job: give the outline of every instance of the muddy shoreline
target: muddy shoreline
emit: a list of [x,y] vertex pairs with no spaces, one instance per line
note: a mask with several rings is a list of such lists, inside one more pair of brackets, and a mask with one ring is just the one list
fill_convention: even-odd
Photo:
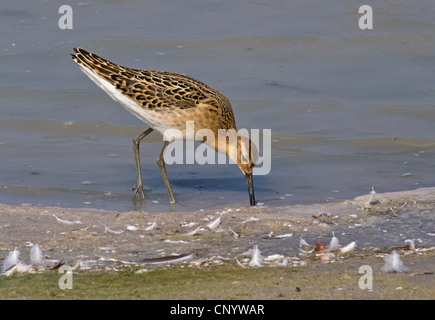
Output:
[[[422,293],[421,298],[429,298],[435,294],[434,277],[435,267],[433,262],[435,249],[435,188],[425,188],[410,191],[378,194],[368,203],[370,195],[365,195],[343,202],[279,207],[227,208],[223,210],[203,210],[192,212],[162,213],[132,212],[30,206],[26,205],[16,206],[0,205],[0,264],[11,250],[19,249],[23,263],[29,263],[28,252],[33,245],[38,244],[46,257],[76,267],[75,272],[103,272],[107,273],[131,269],[148,272],[161,268],[168,270],[184,265],[202,270],[223,265],[238,269],[258,269],[249,267],[250,258],[248,251],[257,245],[263,259],[260,268],[269,268],[267,272],[289,268],[297,269],[298,277],[305,277],[318,269],[324,281],[345,266],[352,268],[369,262],[379,272],[385,256],[395,249],[400,253],[410,273],[403,276],[420,275],[412,278],[414,291]],[[300,247],[301,238],[313,246],[323,243],[328,246],[333,234],[338,238],[342,247],[352,242],[356,243],[355,249],[346,254],[308,251],[302,251]],[[405,240],[412,240],[415,245],[415,250],[408,247]],[[347,272],[356,275],[357,268]],[[377,293],[376,298],[384,297]]]

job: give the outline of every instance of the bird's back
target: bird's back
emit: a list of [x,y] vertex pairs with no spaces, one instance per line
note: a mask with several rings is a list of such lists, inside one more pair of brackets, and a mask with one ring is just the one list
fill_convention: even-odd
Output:
[[100,57],[81,48],[77,48],[72,56],[86,74],[100,87],[132,113],[155,129],[163,133],[168,128],[184,129],[187,121],[194,121],[196,131],[203,128],[210,129],[215,132],[219,129],[236,129],[233,112],[229,100],[219,92],[206,84],[188,76],[174,73],[157,71],[132,69],[120,66]]

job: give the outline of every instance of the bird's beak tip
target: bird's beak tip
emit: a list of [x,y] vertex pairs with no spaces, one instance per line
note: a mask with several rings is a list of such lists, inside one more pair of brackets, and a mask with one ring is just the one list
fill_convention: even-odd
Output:
[[252,173],[246,173],[245,176],[246,181],[248,189],[250,200],[250,205],[255,207],[256,203],[254,191],[253,178]]

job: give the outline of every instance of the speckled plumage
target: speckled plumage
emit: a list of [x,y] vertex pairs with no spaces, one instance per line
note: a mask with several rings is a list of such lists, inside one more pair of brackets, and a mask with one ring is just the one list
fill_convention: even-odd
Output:
[[[133,139],[133,145],[135,157],[137,177],[137,182],[133,189],[135,198],[137,194],[144,198],[139,151],[140,142],[152,131],[156,130],[163,134],[169,129],[178,129],[182,134],[184,139],[195,137],[198,130],[207,129],[212,131],[215,139],[209,139],[199,135],[198,139],[216,150],[227,154],[239,167],[243,173],[247,183],[251,205],[255,205],[255,199],[253,186],[252,173],[255,163],[251,149],[255,151],[254,159],[257,155],[256,147],[249,138],[238,137],[234,116],[230,102],[226,97],[216,90],[202,82],[185,75],[167,72],[135,69],[120,66],[85,50],[80,48],[74,48],[76,54],[72,54],[73,60],[78,63],[83,72],[112,98],[122,104],[127,110],[150,126],[150,127]],[[165,141],[157,161],[160,170],[170,199],[170,203],[175,204],[175,199],[166,172],[163,154],[165,149],[170,142]],[[194,130],[193,135],[186,135],[187,122],[194,122]],[[233,139],[226,140],[225,132],[228,132]],[[246,163],[241,160],[248,159]]]
[[170,123],[170,126],[184,132],[186,119],[195,121],[195,132],[200,129],[205,128],[215,131],[219,129],[236,129],[234,117],[230,102],[224,95],[202,82],[185,75],[168,72],[132,69],[115,64],[83,49],[77,48],[73,58],[82,68],[87,68],[112,85],[118,92],[134,101],[136,105],[136,110],[126,107],[131,112],[145,121],[162,133],[167,126],[162,126],[162,130],[158,130],[161,122]]

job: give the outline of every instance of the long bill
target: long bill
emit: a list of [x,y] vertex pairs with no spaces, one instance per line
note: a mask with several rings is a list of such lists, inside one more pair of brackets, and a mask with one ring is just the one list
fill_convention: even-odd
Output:
[[250,200],[250,204],[251,206],[255,206],[256,204],[254,192],[253,177],[252,172],[250,173],[245,173],[245,179],[247,184]]

